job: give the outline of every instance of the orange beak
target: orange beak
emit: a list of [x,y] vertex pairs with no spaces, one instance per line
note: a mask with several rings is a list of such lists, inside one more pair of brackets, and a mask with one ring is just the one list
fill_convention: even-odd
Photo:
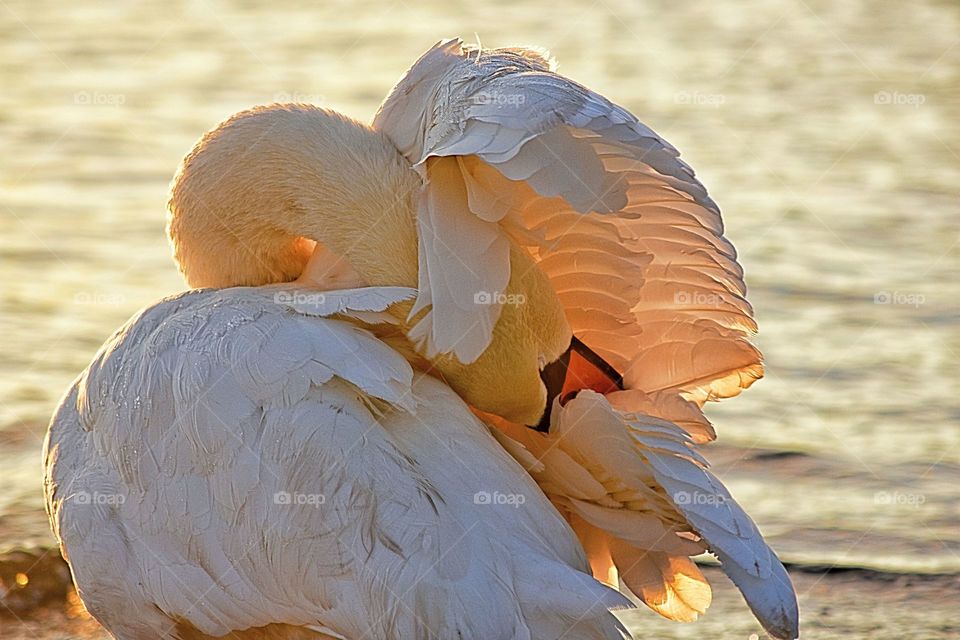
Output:
[[541,377],[547,389],[547,404],[540,422],[532,428],[545,433],[549,431],[552,407],[555,398],[559,397],[561,406],[576,395],[580,390],[589,389],[604,394],[623,389],[623,380],[621,374],[602,358],[574,336],[568,349],[560,358],[544,367],[541,373]]

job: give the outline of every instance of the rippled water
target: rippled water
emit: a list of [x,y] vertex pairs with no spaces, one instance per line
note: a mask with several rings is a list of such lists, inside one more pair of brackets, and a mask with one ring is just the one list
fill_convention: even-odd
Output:
[[768,376],[746,394],[713,410],[721,445],[711,450],[716,467],[787,560],[932,572],[960,571],[960,155],[960,10],[955,3],[927,0],[910,4],[776,0],[735,5],[615,0],[599,2],[333,2],[313,4],[190,2],[55,3],[47,0],[5,0],[0,6],[0,279],[0,470],[0,543],[50,543],[40,495],[39,449],[46,423],[61,393],[114,328],[141,306],[182,288],[163,236],[165,190],[176,164],[200,134],[230,113],[257,103],[294,100],[323,104],[366,120],[406,66],[439,37],[478,34],[487,47],[532,42],[551,48],[565,72],[627,106],[681,149],[726,212],[728,234],[739,248],[761,328],[758,341],[768,357]]

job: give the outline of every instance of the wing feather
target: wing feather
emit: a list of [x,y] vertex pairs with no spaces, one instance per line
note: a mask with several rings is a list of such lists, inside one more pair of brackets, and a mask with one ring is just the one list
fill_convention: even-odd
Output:
[[[409,338],[423,347],[428,357],[452,351],[462,362],[471,362],[479,357],[490,343],[493,327],[499,317],[502,307],[496,295],[505,290],[509,277],[509,243],[496,224],[479,218],[468,209],[467,189],[457,158],[438,158],[430,161],[426,169],[425,195],[421,200],[418,218],[418,232],[420,245],[419,296],[411,312],[411,317],[426,309],[425,314],[409,333]],[[478,296],[487,297],[486,304],[478,304]],[[442,321],[437,320],[444,313]]]
[[[756,328],[734,247],[724,236],[720,210],[674,147],[620,106],[551,70],[539,53],[513,49],[482,51],[448,40],[436,46],[410,69],[381,107],[374,121],[428,180],[421,214],[436,234],[455,232],[438,226],[439,216],[462,221],[470,214],[497,227],[483,227],[474,246],[459,256],[472,275],[462,280],[476,286],[506,281],[509,256],[499,246],[491,253],[489,234],[499,231],[525,246],[554,284],[574,333],[622,372],[631,388],[650,394],[672,392],[696,403],[736,395],[763,374],[761,353],[748,342]],[[438,351],[454,351],[464,363],[480,353],[496,319],[496,308],[481,310],[481,321],[466,340],[470,347],[453,348],[451,328],[464,322],[458,297],[434,293],[450,284],[434,282],[438,274],[464,271],[435,241],[423,244],[421,250],[437,252],[423,259],[430,273],[422,277],[417,309],[433,308],[416,329]],[[458,158],[445,167],[444,181],[429,179],[438,158]],[[713,430],[699,429],[696,438],[711,438]],[[666,418],[689,419],[686,411]]]

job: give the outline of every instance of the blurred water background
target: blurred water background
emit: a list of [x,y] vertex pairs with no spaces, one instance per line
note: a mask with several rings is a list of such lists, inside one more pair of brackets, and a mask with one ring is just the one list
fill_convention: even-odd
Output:
[[761,329],[757,341],[767,356],[768,376],[739,398],[711,408],[720,441],[707,455],[786,561],[915,573],[960,573],[960,41],[960,5],[936,0],[907,3],[807,0],[728,3],[619,0],[356,2],[75,2],[3,0],[0,5],[0,551],[7,547],[51,544],[40,492],[40,447],[46,424],[62,392],[109,334],[139,308],[182,288],[163,233],[166,187],[179,160],[203,132],[233,112],[259,103],[298,101],[328,106],[366,121],[401,72],[438,38],[459,35],[487,46],[539,44],[558,56],[561,71],[626,106],[680,149],[724,209],[728,235],[738,247]]

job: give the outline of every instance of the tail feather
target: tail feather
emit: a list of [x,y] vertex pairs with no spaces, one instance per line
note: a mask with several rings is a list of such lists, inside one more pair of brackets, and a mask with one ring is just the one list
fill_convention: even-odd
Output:
[[595,578],[614,587],[622,581],[640,600],[665,617],[677,620],[694,620],[705,611],[711,600],[710,587],[690,557],[708,550],[719,558],[723,569],[739,589],[756,617],[772,636],[791,640],[798,636],[798,609],[795,591],[783,565],[763,539],[757,527],[716,476],[708,470],[708,463],[695,448],[698,439],[673,422],[629,410],[644,404],[631,401],[632,390],[603,395],[585,389],[561,406],[558,401],[552,408],[550,431],[544,435],[508,422],[488,417],[529,459],[526,466],[546,494],[569,519],[588,556]]
[[[561,448],[576,447],[575,457],[587,468],[607,478],[605,486],[612,486],[609,477],[634,490],[634,503],[646,498],[645,511],[628,503],[618,510],[567,499],[572,509],[587,521],[601,527],[615,538],[609,545],[613,561],[623,581],[650,607],[672,619],[695,619],[709,603],[709,590],[700,572],[686,556],[704,547],[715,554],[764,628],[775,638],[795,639],[798,634],[798,609],[795,591],[780,560],[764,540],[757,527],[716,476],[708,470],[706,461],[694,448],[694,441],[683,429],[660,418],[617,410],[601,394],[584,390],[566,404],[556,419]],[[693,542],[674,533],[683,524],[701,540]],[[663,546],[675,538],[688,547],[685,551]],[[652,525],[651,517],[661,521]]]
[[686,622],[694,621],[708,609],[712,599],[711,587],[695,563],[688,557],[638,549],[615,540],[612,545],[614,560],[620,572],[620,579],[635,595],[656,612],[669,619]]

